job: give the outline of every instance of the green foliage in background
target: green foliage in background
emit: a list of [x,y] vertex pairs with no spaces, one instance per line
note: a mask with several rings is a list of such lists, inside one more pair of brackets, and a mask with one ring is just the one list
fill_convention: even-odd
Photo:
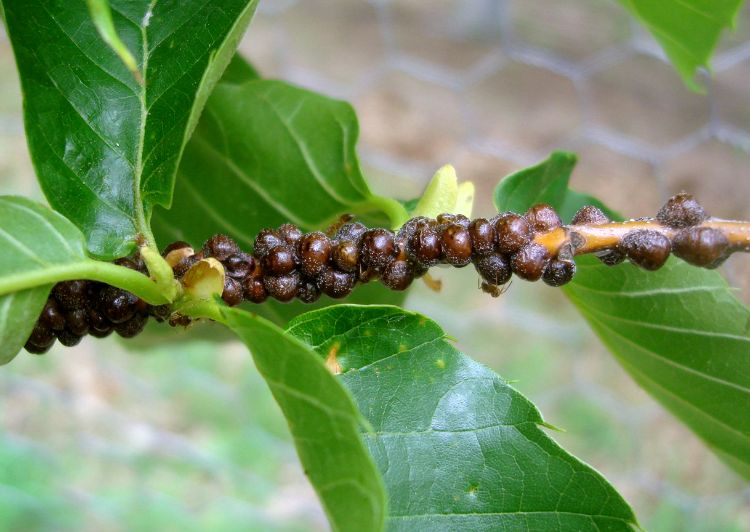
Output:
[[19,69],[24,96],[26,133],[37,175],[51,206],[83,229],[91,253],[103,259],[113,259],[133,252],[137,236],[150,237],[149,218],[154,205],[170,206],[174,179],[183,148],[193,129],[203,105],[219,76],[227,65],[255,9],[256,0],[234,0],[219,2],[192,0],[176,3],[114,0],[110,2],[116,31],[130,52],[137,56],[142,79],[139,83],[113,50],[105,46],[84,2],[75,2],[55,7],[44,1],[4,0],[6,21]]
[[[658,272],[647,272],[630,264],[609,268],[590,256],[577,259],[578,271],[572,282],[562,289],[618,360],[639,384],[700,436],[737,472],[750,479],[750,419],[747,408],[750,404],[750,310],[738,300],[721,275],[715,271],[695,268],[674,258]],[[548,202],[569,217],[589,200],[568,190],[568,183],[576,158],[570,153],[556,152],[541,164],[508,177],[496,188],[495,197],[497,210],[524,209],[541,201]]]
[[350,396],[313,350],[266,320],[245,311],[225,308],[220,319],[237,334],[252,352],[257,368],[266,381],[287,420],[305,471],[319,495],[334,530],[377,530],[382,529],[386,512],[386,497],[382,480],[358,433],[363,420]]
[[[364,179],[356,152],[359,127],[355,113],[349,104],[283,82],[259,79],[258,73],[238,54],[233,59],[208,101],[179,168],[172,208],[155,208],[152,224],[157,241],[163,245],[177,239],[199,245],[213,234],[222,233],[231,236],[245,249],[252,250],[254,236],[263,229],[290,222],[307,231],[324,230],[341,214],[351,213],[366,224],[397,227],[408,217],[405,208],[394,199],[374,195]],[[285,304],[273,301],[250,307],[281,326],[301,312],[331,304],[324,299],[311,306],[295,301]],[[378,283],[359,287],[351,297],[352,302],[402,304],[405,294],[387,290]]]
[[687,86],[696,91],[703,92],[702,87],[694,80],[698,69],[702,67],[709,68],[709,61],[723,31],[728,28],[734,28],[736,17],[744,0],[619,0],[652,34],[659,43]]
[[385,480],[389,495],[388,530],[493,530],[504,529],[629,530],[636,524],[631,508],[600,475],[556,445],[539,427],[545,423],[535,406],[492,371],[457,350],[437,324],[423,316],[393,307],[343,305],[301,315],[290,323],[288,332],[315,348],[322,360],[336,353],[343,383],[351,392],[372,428],[364,432],[365,440]]
[[[443,331],[429,318],[390,306],[336,305],[297,316],[286,331],[278,325],[301,311],[300,306],[261,306],[277,323],[244,309],[228,309],[218,300],[175,299],[171,277],[164,281],[154,233],[162,243],[181,237],[197,245],[215,232],[229,233],[249,248],[258,229],[291,221],[306,229],[321,229],[347,211],[367,221],[397,227],[408,215],[403,203],[371,193],[356,157],[358,123],[350,105],[279,81],[264,80],[242,59],[229,62],[255,7],[255,0],[162,2],[135,0],[98,1],[78,4],[7,0],[3,4],[22,82],[29,149],[43,189],[54,211],[19,198],[0,198],[0,241],[16,252],[0,255],[0,362],[8,362],[21,347],[52,284],[70,278],[96,279],[131,291],[152,303],[172,302],[180,312],[226,324],[245,343],[287,421],[304,468],[336,530],[497,528],[625,530],[638,526],[629,505],[601,475],[560,448],[541,428],[545,423],[536,407],[497,375],[453,347]],[[624,266],[613,270],[582,260],[577,280],[566,292],[632,376],[740,472],[749,473],[750,435],[746,408],[749,391],[748,310],[737,302],[717,275],[676,263],[655,275]],[[522,210],[539,199],[554,204],[568,218],[579,204],[597,200],[567,191],[567,182],[576,158],[560,152],[546,162],[508,177],[494,195],[498,208]],[[731,3],[722,1],[717,31],[712,17],[688,19],[695,35],[689,46],[703,46],[708,52],[684,51],[668,14],[633,1],[628,3],[660,38],[668,38],[682,52],[666,49],[681,72],[692,72],[714,45],[709,41],[733,14]],[[443,168],[417,209],[428,208],[444,196],[467,205],[470,189],[449,178],[450,191],[439,189],[450,168]],[[131,253],[140,242],[153,278],[104,262]],[[403,300],[370,287],[359,290],[368,303]],[[28,489],[45,494],[31,476]],[[7,477],[21,483],[14,469]],[[14,492],[18,504],[30,503]],[[166,525],[178,518],[161,516]]]

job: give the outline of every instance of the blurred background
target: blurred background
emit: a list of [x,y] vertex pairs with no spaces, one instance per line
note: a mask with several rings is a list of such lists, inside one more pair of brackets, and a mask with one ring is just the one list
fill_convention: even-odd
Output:
[[[581,156],[571,186],[595,195],[627,216],[653,215],[667,195],[683,190],[693,192],[712,214],[750,219],[750,12],[744,9],[736,31],[721,40],[705,96],[688,92],[655,43],[613,0],[477,0],[420,2],[416,0],[263,0],[240,50],[268,77],[282,78],[354,103],[360,119],[362,164],[376,192],[408,198],[417,196],[438,166],[454,163],[461,179],[472,179],[478,186],[476,213],[491,214],[491,191],[502,176],[543,159],[551,149],[570,149]],[[0,530],[326,530],[326,521],[296,459],[284,421],[243,347],[237,344],[188,343],[133,352],[115,339],[86,339],[76,349],[54,348],[45,358],[22,354],[0,373]],[[634,506],[643,527],[652,530],[750,530],[750,488],[712,455],[705,446],[633,383],[556,289],[518,281],[498,300],[468,288],[478,283],[472,270],[440,271],[444,289],[437,295],[416,284],[405,305],[435,318],[467,354],[491,366],[537,404],[549,422],[568,431],[550,434],[568,450],[601,471]],[[40,197],[24,140],[19,87],[10,45],[4,33],[0,36],[0,191]],[[745,302],[750,301],[750,258],[737,255],[723,271]]]

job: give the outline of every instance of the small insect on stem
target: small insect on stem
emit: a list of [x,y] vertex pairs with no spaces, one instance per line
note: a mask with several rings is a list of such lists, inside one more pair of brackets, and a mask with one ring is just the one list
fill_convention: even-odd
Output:
[[481,290],[485,293],[489,294],[491,297],[495,298],[499,297],[507,292],[511,285],[512,281],[500,286],[491,284],[485,281],[481,281]]
[[[565,225],[550,205],[536,204],[523,214],[506,212],[489,219],[446,213],[433,218],[418,216],[409,220],[396,232],[381,228],[368,228],[348,215],[341,216],[326,232],[304,233],[292,223],[262,230],[255,239],[253,253],[243,252],[231,237],[215,234],[197,251],[184,241],[169,245],[162,254],[169,279],[178,279],[184,292],[195,291],[195,265],[209,263],[222,272],[205,292],[220,295],[227,305],[233,306],[245,301],[260,304],[270,297],[284,303],[294,299],[310,304],[324,295],[336,300],[348,296],[357,285],[377,280],[391,290],[406,290],[415,278],[422,278],[429,287],[439,292],[441,283],[430,276],[427,270],[440,264],[461,268],[472,264],[479,276],[481,291],[497,298],[509,289],[513,275],[528,281],[541,280],[553,288],[571,282],[576,272],[575,256],[590,253],[610,267],[627,260],[646,271],[662,268],[671,254],[698,267],[716,268],[734,252],[750,251],[750,223],[711,218],[690,195],[682,193],[671,198],[654,217],[615,223],[595,206],[585,206],[576,213],[571,224]],[[101,337],[113,331],[127,338],[140,332],[149,317],[179,325],[188,325],[190,319],[171,314],[174,309],[168,306],[153,307],[126,292],[98,283],[87,283],[84,288],[70,284],[54,290],[25,348],[34,354],[46,351],[57,340],[71,346],[87,333]],[[146,273],[144,261],[137,256],[132,259],[119,259],[119,263]]]
[[441,292],[442,288],[442,279],[437,279],[427,272],[422,278],[423,283],[431,290],[437,293]]
[[345,224],[354,220],[355,216],[349,213],[346,213],[341,215],[338,219],[329,225],[325,232],[326,236],[333,237],[341,227]]

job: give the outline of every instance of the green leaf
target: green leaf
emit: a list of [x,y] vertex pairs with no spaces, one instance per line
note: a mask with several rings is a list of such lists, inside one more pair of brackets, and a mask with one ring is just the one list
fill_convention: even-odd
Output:
[[555,151],[544,161],[538,164],[521,170],[505,177],[494,190],[493,201],[499,212],[510,211],[523,214],[531,205],[538,203],[546,203],[555,206],[563,220],[570,221],[578,208],[584,204],[591,204],[596,205],[613,218],[619,217],[593,197],[578,193],[568,189],[569,177],[577,161],[577,157],[574,153],[559,151]]
[[9,363],[24,346],[45,303],[52,286],[48,284],[40,287],[12,293],[0,296],[0,366]]
[[221,319],[236,333],[249,348],[259,371],[265,379],[288,422],[303,466],[322,502],[334,531],[376,531],[382,529],[386,511],[386,498],[382,480],[362,440],[359,429],[362,419],[351,397],[312,349],[265,319],[242,310],[223,307]]
[[602,340],[639,384],[701,437],[724,458],[735,458],[730,464],[747,474],[750,464],[750,335],[750,310],[740,303],[719,274],[695,268],[674,259],[658,272],[647,273],[628,265],[610,269],[589,258],[578,262],[578,275],[564,291]]
[[110,259],[132,252],[138,234],[152,240],[148,222],[154,205],[170,206],[175,173],[184,145],[212,88],[231,58],[234,49],[255,8],[256,0],[186,0],[182,2],[157,2],[153,0],[111,0],[114,30],[126,48],[135,55],[144,79],[139,83],[114,51],[103,42],[84,2],[54,3],[44,0],[4,0],[7,26],[12,41],[23,89],[27,138],[40,183],[51,205],[81,228],[86,236],[88,249],[99,258]]
[[91,17],[98,31],[102,38],[113,50],[139,83],[143,83],[143,76],[139,69],[135,58],[122,40],[118,34],[113,22],[111,10],[108,0],[87,0]]
[[32,276],[55,269],[63,269],[87,260],[82,236],[78,229],[61,216],[27,199],[18,197],[0,197],[0,247],[4,250],[0,257],[0,294],[5,294],[0,297],[0,365],[10,362],[24,345],[52,287],[52,282],[40,279],[35,287],[11,292],[7,287],[21,276]]
[[130,291],[153,304],[160,304],[168,302],[155,282],[139,272],[107,262],[96,261],[88,257],[83,234],[68,220],[57,212],[23,197],[0,196],[0,220],[4,221],[0,229],[0,245],[5,251],[0,256],[0,295],[53,284],[59,281],[75,279],[89,279],[101,281]]
[[423,194],[419,199],[415,207],[411,216],[423,216],[433,218],[443,213],[451,213],[455,211],[458,194],[458,180],[455,168],[451,165],[445,165],[437,170],[425,189]]
[[12,360],[27,339],[53,285],[58,281],[74,279],[94,279],[130,290],[152,303],[158,304],[167,302],[154,283],[148,277],[127,268],[108,263],[93,260],[88,257],[84,237],[80,230],[60,214],[23,197],[0,196],[0,248],[4,250],[0,257],[0,366]]
[[26,198],[10,196],[0,196],[0,246],[4,252],[0,255],[0,287],[6,286],[21,276],[35,275],[39,272],[48,271],[52,268],[63,269],[78,262],[89,261],[81,232],[63,216]]
[[[721,458],[738,472],[750,478],[750,326],[750,310],[740,302],[718,272],[693,267],[673,258],[658,272],[646,272],[628,264],[610,268],[591,257],[579,257],[577,275],[563,290],[618,360],[637,382],[714,449]],[[508,177],[498,185],[495,198],[499,210],[511,204],[523,209],[544,197],[540,190],[567,186],[572,166],[562,168],[554,162],[557,157],[555,153],[548,160],[527,173],[521,172]],[[567,205],[572,212],[583,204],[581,196],[564,196],[551,199],[552,206]],[[519,180],[519,175],[527,182],[509,187],[505,180]]]
[[154,216],[154,231],[161,242],[179,239],[198,244],[217,232],[233,236],[246,249],[251,248],[255,236],[262,228],[294,223],[304,230],[323,229],[341,213],[351,213],[364,217],[365,221],[386,222],[383,212],[389,216],[391,224],[398,225],[406,219],[406,212],[397,201],[371,194],[362,175],[355,149],[358,132],[356,117],[350,105],[279,81],[258,80],[236,83],[236,76],[232,76],[232,82],[220,82],[208,102],[201,121],[187,147],[180,167],[173,206],[169,211],[158,209]]
[[[153,218],[153,230],[161,244],[181,239],[199,247],[212,234],[223,233],[232,236],[246,250],[251,250],[255,236],[261,229],[291,222],[306,230],[324,229],[342,213],[352,213],[368,224],[398,226],[408,217],[405,208],[394,200],[373,195],[365,182],[356,154],[358,127],[355,113],[349,104],[280,82],[259,80],[256,70],[236,54],[207,104],[205,112],[186,149],[176,185],[174,204],[170,210],[156,209]],[[332,304],[333,300],[325,297],[315,304],[267,302],[260,306],[248,305],[248,309],[260,313],[281,326],[300,313]],[[388,290],[378,283],[358,286],[349,301],[401,304],[406,294]]]
[[602,476],[564,451],[539,428],[545,423],[535,406],[490,370],[456,350],[436,323],[421,315],[393,307],[344,305],[308,313],[291,322],[288,331],[330,361],[332,351],[343,371],[341,379],[354,396],[361,412],[373,427],[364,438],[385,480],[389,495],[389,530],[629,530],[636,526],[632,510]]
[[261,78],[260,74],[254,66],[241,56],[238,51],[233,57],[223,74],[220,80],[220,83],[234,84],[240,84],[247,81],[256,80]]
[[[270,299],[259,305],[249,303],[243,304],[246,309],[259,314],[280,326],[284,326],[293,318],[301,314],[340,303],[342,300],[336,300],[323,295],[316,303],[306,304],[296,300],[287,303],[283,303]],[[361,304],[386,304],[399,306],[403,305],[408,293],[390,290],[379,282],[371,282],[366,284],[358,284],[346,299],[346,303]]]
[[660,44],[687,86],[696,91],[705,92],[694,80],[697,69],[701,67],[709,68],[709,61],[723,30],[727,28],[734,28],[737,14],[742,4],[742,0],[620,0],[621,4],[633,14],[652,34]]

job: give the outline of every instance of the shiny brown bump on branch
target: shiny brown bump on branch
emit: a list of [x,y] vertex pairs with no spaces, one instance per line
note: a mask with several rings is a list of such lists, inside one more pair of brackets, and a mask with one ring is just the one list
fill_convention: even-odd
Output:
[[[222,300],[231,307],[243,301],[259,304],[271,298],[285,303],[294,299],[310,304],[324,295],[333,299],[345,298],[359,285],[376,279],[392,290],[406,290],[415,279],[425,275],[429,268],[440,264],[463,268],[472,262],[481,280],[482,291],[496,297],[504,292],[513,274],[527,281],[541,280],[549,286],[558,287],[570,282],[576,273],[575,255],[593,254],[610,267],[627,260],[645,270],[655,270],[664,265],[671,253],[696,267],[715,268],[735,251],[750,251],[750,223],[710,218],[692,196],[682,193],[671,198],[654,217],[613,223],[597,206],[583,206],[566,226],[551,206],[544,204],[534,205],[523,214],[508,212],[472,221],[462,215],[446,213],[433,218],[414,217],[396,231],[366,227],[348,215],[326,233],[318,231],[305,234],[292,223],[262,230],[256,237],[253,252],[243,251],[232,238],[221,234],[210,237],[197,252],[186,242],[174,242],[162,252],[177,279],[183,279],[188,271],[195,272],[203,259],[220,261],[225,273]],[[139,334],[150,317],[176,325],[188,325],[191,319],[172,313],[168,306],[153,307],[126,291],[96,282],[75,280],[56,284],[25,346],[30,353],[44,353],[58,339],[63,345],[75,345],[86,334],[101,338],[114,332],[126,338]],[[117,264],[146,273],[144,262],[138,255],[116,260]]]
[[[74,280],[58,283],[52,290],[45,305],[25,346],[26,350],[32,353],[41,354],[50,349],[56,340],[67,347],[78,344],[82,338],[88,334],[98,338],[103,338],[114,332],[124,338],[129,338],[141,333],[150,316],[160,321],[165,319],[163,306],[152,306],[129,292],[96,281]],[[139,256],[119,259],[115,262],[122,266],[146,273],[145,265]]]

